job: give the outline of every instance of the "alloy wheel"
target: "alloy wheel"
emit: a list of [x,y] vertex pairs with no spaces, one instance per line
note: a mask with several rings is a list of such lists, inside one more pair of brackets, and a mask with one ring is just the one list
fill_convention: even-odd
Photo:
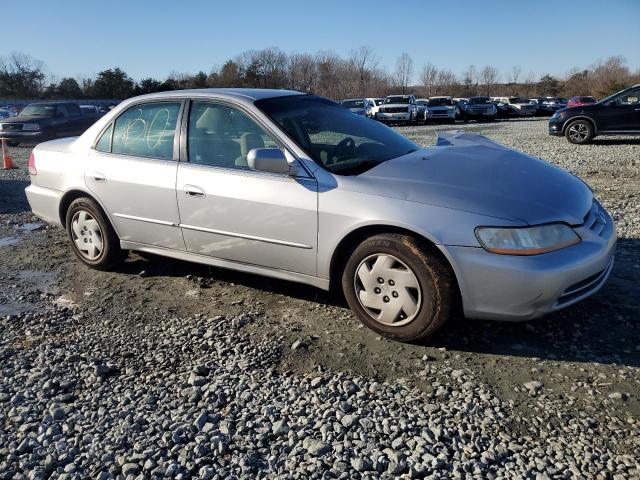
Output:
[[103,232],[97,220],[86,210],[79,210],[74,215],[71,222],[73,240],[79,253],[85,258],[89,260],[94,260],[99,257],[103,250]]
[[584,141],[589,136],[589,130],[588,126],[583,123],[580,122],[572,124],[569,128],[569,136],[573,141],[580,142]]
[[380,323],[389,326],[401,326],[410,323],[416,316],[420,310],[422,299],[421,291],[417,276],[406,264],[391,254],[375,254],[367,257],[357,267],[354,282],[355,293],[361,305],[370,317]]

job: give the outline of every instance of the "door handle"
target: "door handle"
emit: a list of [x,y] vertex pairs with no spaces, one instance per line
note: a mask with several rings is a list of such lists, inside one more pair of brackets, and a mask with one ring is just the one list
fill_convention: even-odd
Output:
[[93,181],[98,182],[106,182],[106,176],[98,172],[93,172],[89,174],[89,176]]
[[193,197],[201,197],[199,198],[205,197],[205,193],[203,189],[199,187],[192,185],[185,185],[184,187],[184,191],[186,195]]

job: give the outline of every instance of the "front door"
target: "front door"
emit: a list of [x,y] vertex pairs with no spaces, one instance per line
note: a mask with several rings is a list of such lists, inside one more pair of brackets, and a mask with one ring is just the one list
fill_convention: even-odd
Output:
[[180,101],[157,101],[135,105],[125,111],[108,126],[88,155],[85,176],[85,183],[106,209],[121,240],[181,250],[185,249],[180,228],[175,189],[177,170],[178,144],[176,134],[176,128],[182,105]]
[[598,114],[598,126],[601,131],[640,131],[640,88],[636,88],[618,97],[600,108]]
[[310,275],[316,275],[317,229],[317,183],[312,177],[300,178],[251,170],[247,164],[247,153],[254,148],[281,148],[258,122],[236,107],[221,103],[195,101],[191,104],[187,126],[186,158],[179,164],[176,188],[181,225],[186,246],[190,252],[238,262]]

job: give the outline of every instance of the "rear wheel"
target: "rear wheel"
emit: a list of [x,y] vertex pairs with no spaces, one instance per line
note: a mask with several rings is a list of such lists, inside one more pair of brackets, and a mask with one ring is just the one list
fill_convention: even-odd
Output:
[[594,134],[594,130],[592,125],[589,121],[580,119],[570,123],[567,127],[565,133],[566,138],[570,143],[577,144],[585,144],[589,142],[593,138]]
[[455,292],[454,278],[449,267],[440,255],[410,236],[398,234],[384,234],[371,237],[355,248],[343,271],[342,288],[349,305],[361,322],[371,329],[389,338],[404,341],[416,341],[430,336],[442,326],[451,316]]
[[66,218],[66,227],[71,243],[72,249],[81,262],[94,269],[105,270],[122,261],[126,254],[120,249],[119,240],[116,234],[102,210],[95,200],[87,197],[82,197],[73,201],[68,208]]

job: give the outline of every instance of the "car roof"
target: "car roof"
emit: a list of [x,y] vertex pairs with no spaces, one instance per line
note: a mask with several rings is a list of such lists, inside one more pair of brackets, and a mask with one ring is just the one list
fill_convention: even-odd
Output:
[[216,96],[235,97],[239,99],[259,100],[269,98],[297,95],[304,95],[304,93],[292,90],[272,89],[237,88],[205,88],[201,89],[188,89],[160,92],[143,95],[134,98],[138,99],[153,98],[167,98],[174,97],[181,98],[191,96]]

